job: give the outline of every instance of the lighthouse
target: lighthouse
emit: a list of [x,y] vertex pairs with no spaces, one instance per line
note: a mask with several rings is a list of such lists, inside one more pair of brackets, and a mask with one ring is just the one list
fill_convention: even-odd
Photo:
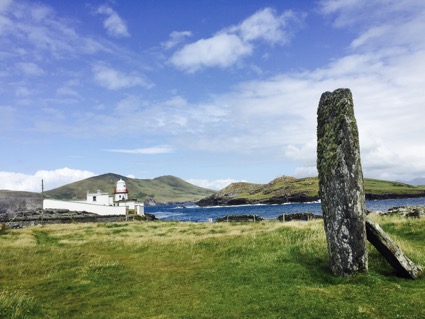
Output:
[[116,187],[116,188],[114,191],[114,201],[116,202],[123,201],[127,201],[128,199],[128,191],[126,187],[126,182],[121,179],[117,182]]
[[84,211],[103,216],[112,215],[124,215],[133,214],[144,215],[144,203],[134,199],[129,200],[128,195],[128,191],[124,180],[120,179],[116,184],[116,188],[114,190],[114,196],[109,196],[109,193],[98,190],[96,193],[91,193],[87,190],[86,201],[79,200],[69,201],[53,199],[43,199],[43,209],[64,209],[72,211]]

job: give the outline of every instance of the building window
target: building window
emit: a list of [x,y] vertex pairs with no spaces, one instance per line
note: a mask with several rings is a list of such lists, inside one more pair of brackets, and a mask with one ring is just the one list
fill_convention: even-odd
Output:
[[96,202],[96,196],[93,196],[93,202]]

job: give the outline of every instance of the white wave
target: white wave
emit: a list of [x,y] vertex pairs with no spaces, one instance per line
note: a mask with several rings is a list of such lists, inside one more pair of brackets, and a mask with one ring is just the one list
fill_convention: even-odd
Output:
[[162,212],[155,212],[154,214],[156,218],[160,219],[164,219],[167,218],[181,216],[185,214],[181,213],[177,213],[163,212]]
[[172,209],[187,209],[200,208],[200,206],[193,204],[187,206],[185,205],[181,205],[171,208]]
[[281,204],[283,205],[296,205],[305,204],[303,205],[308,204],[320,204],[321,202],[320,198],[319,200],[315,201],[305,202],[289,202]]

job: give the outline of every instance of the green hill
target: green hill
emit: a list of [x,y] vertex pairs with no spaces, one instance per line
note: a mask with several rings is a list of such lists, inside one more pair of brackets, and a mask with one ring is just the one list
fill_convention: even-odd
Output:
[[[318,192],[318,177],[312,177],[302,178],[298,179],[293,177],[283,176],[273,180],[268,184],[234,183],[230,185],[222,190],[203,199],[198,202],[200,206],[223,205],[258,204],[276,204],[290,202],[299,202],[314,201],[319,199]],[[403,198],[412,197],[420,197],[425,196],[425,186],[414,186],[402,183],[372,179],[364,179],[366,198],[370,199]]]
[[98,190],[112,194],[119,179],[126,181],[126,185],[129,192],[129,198],[144,201],[148,199],[152,199],[157,202],[163,203],[170,202],[184,202],[195,201],[210,195],[214,193],[214,191],[193,185],[177,177],[171,176],[164,176],[151,179],[139,179],[129,178],[116,174],[109,173],[96,176],[79,181],[45,192],[46,197],[58,199],[65,199],[69,200],[76,199],[85,199],[87,191],[94,192]]
[[[129,178],[116,174],[108,173],[65,185],[45,192],[45,197],[50,198],[69,200],[85,199],[88,190],[93,193],[98,190],[112,194],[118,180],[123,178],[126,182],[130,198],[153,203],[168,203],[197,202],[200,206],[223,205],[254,204],[260,203],[269,204],[276,204],[290,202],[302,202],[318,200],[318,177],[297,178],[285,176],[277,178],[266,184],[240,183],[234,183],[217,192],[190,184],[179,178],[172,176],[163,176],[152,179],[137,179]],[[376,199],[418,197],[425,197],[425,186],[417,186],[396,182],[371,179],[365,179],[365,190],[367,199]],[[5,213],[26,210],[33,210],[41,208],[41,197],[39,193],[0,191],[0,213]]]

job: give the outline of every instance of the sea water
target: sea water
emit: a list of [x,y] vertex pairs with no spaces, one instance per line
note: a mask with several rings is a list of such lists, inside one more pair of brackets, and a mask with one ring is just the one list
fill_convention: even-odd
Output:
[[[279,215],[300,212],[308,212],[321,215],[321,204],[318,202],[311,202],[309,203],[291,203],[271,205],[249,205],[227,206],[216,206],[200,207],[194,204],[180,205],[154,206],[145,206],[145,212],[154,214],[159,219],[166,220],[201,222],[214,221],[218,218],[228,215],[253,214],[257,215],[265,219],[276,219]],[[379,211],[385,211],[393,207],[410,205],[413,206],[425,206],[425,197],[419,198],[396,199],[378,200],[366,200],[366,207],[368,210]]]

